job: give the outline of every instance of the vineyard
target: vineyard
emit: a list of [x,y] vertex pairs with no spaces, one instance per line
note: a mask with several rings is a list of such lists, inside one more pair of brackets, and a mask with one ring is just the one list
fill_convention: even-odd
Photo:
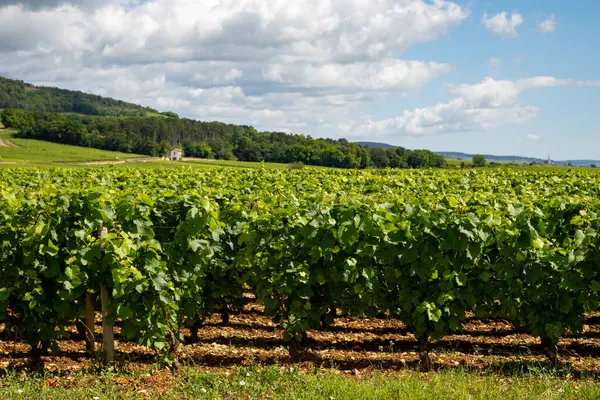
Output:
[[[113,337],[117,330],[120,340],[147,348],[161,361],[177,366],[179,343],[207,339],[218,341],[227,328],[215,329],[217,313],[225,326],[239,324],[250,314],[250,328],[273,327],[262,340],[281,340],[292,358],[304,357],[316,339],[306,333],[353,325],[369,333],[373,347],[389,347],[387,334],[402,332],[410,346],[398,345],[425,370],[433,369],[431,349],[485,320],[538,338],[541,351],[556,365],[559,361],[557,344],[562,337],[583,334],[586,318],[597,311],[600,291],[599,246],[600,176],[591,171],[445,170],[418,171],[294,170],[179,170],[39,170],[5,169],[0,179],[0,338],[30,346],[32,357],[63,351],[61,344],[78,334],[92,353],[100,342],[105,363],[114,362]],[[102,335],[95,328],[95,322],[102,323]]]

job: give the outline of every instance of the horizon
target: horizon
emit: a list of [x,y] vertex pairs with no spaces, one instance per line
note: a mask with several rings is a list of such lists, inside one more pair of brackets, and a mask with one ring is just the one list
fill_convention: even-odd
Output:
[[262,131],[283,131],[328,138],[375,142],[434,151],[498,155],[546,159],[549,152],[556,161],[600,159],[599,117],[593,106],[600,103],[600,74],[592,68],[600,57],[593,49],[593,39],[600,31],[593,18],[600,10],[596,2],[562,3],[482,2],[405,0],[316,2],[306,1],[286,7],[284,1],[228,2],[85,0],[0,0],[0,53],[7,62],[0,64],[0,75],[38,85],[82,91],[176,113],[187,118],[253,126]]
[[[534,159],[542,161],[546,161],[548,158],[548,156],[544,158],[538,157],[534,157],[526,155],[518,154],[507,154],[485,153],[472,153],[461,151],[451,151],[431,149],[426,149],[436,153],[456,153],[463,154],[469,156],[482,155],[486,157],[510,157],[528,159]],[[550,156],[551,161],[556,162],[566,162],[573,161],[578,162],[585,161],[600,162],[600,159],[584,159],[578,158],[564,159],[560,159]],[[393,145],[386,143],[370,141],[365,141],[361,140],[355,142],[363,145],[366,143],[393,146]],[[418,149],[416,148],[405,147],[408,149],[413,150]]]

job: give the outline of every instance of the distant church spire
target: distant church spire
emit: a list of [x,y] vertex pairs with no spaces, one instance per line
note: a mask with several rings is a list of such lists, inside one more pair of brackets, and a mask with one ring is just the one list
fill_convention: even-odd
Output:
[[550,165],[552,164],[550,153],[549,152],[548,157],[547,164]]

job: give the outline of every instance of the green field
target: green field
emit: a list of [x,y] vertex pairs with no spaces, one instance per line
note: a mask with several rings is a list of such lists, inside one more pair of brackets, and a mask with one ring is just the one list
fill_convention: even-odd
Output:
[[14,132],[8,131],[0,132],[0,138],[5,142],[9,141],[11,145],[0,147],[0,162],[10,162],[21,163],[25,162],[42,163],[71,162],[85,162],[111,160],[118,158],[132,158],[145,157],[139,155],[124,153],[74,146],[59,144],[43,141],[28,139],[22,139],[11,137]]
[[466,160],[450,159],[446,159],[447,164],[450,166],[457,166],[462,164],[463,163],[466,165],[472,165],[472,160]]

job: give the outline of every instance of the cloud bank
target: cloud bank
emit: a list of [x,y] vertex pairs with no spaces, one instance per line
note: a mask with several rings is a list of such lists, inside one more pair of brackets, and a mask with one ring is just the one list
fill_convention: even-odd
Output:
[[403,95],[415,92],[432,80],[452,71],[452,66],[443,62],[404,59],[403,54],[408,48],[437,39],[469,17],[469,11],[451,1],[397,0],[306,0],[290,3],[286,0],[186,0],[178,1],[60,0],[22,1],[0,0],[0,58],[12,60],[0,66],[0,75],[28,80],[36,83],[88,91],[177,112],[188,117],[256,125],[260,129],[298,131],[309,134],[320,130],[324,134],[336,135],[331,127],[357,113],[354,107],[393,95]]

